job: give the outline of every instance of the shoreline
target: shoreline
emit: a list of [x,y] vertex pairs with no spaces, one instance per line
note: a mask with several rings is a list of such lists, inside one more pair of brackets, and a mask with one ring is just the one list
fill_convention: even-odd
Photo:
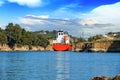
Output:
[[111,77],[101,76],[97,76],[90,79],[91,80],[120,80],[120,74],[116,75],[115,77]]
[[82,52],[82,51],[87,52],[120,52],[120,40],[116,40],[114,41],[103,41],[89,42],[80,42],[75,45],[75,51]]
[[[42,52],[53,51],[55,50],[10,50],[8,51],[4,50],[0,50],[0,52]],[[99,54],[104,53],[120,53],[119,51],[110,51],[112,52],[108,51],[110,52],[106,51],[107,52],[101,51],[69,51],[71,52],[84,53],[82,52],[95,53],[101,53]],[[63,50],[62,52],[64,52]],[[66,52],[66,51],[65,50],[65,52]]]
[[[82,42],[75,44],[73,44],[73,50],[71,51],[78,52],[105,52],[103,53],[112,52],[120,52],[120,40],[116,41],[105,41],[101,42],[103,41],[95,42]],[[36,46],[22,45],[24,46],[20,45],[22,46],[16,44],[11,48],[6,44],[0,44],[0,52],[9,52],[20,51],[24,52],[25,51],[54,51],[52,48],[52,40],[48,41],[51,43],[45,48],[41,46]]]

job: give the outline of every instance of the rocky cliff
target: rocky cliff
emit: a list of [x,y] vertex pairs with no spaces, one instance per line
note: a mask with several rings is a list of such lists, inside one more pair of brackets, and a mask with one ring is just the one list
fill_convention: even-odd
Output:
[[111,78],[111,77],[99,76],[93,78],[90,80],[120,80],[120,75],[116,75],[115,77]]
[[2,44],[4,45],[0,45],[0,51],[44,51],[45,49],[43,47],[39,46],[31,46],[31,49],[30,46],[27,45],[21,46],[16,45],[12,48],[11,48],[6,44]]
[[[120,41],[118,40],[116,41],[105,41],[91,42],[80,42],[75,45],[74,43],[73,46],[74,51],[84,51],[88,52],[86,51],[99,52],[120,52]],[[40,46],[27,46],[29,45],[20,46],[16,45],[12,48],[11,48],[6,44],[0,45],[0,51],[31,51],[29,50],[34,51],[52,51],[53,50],[52,47],[52,42],[53,40],[52,39],[48,41],[51,43],[45,48],[44,48]]]
[[41,46],[33,46],[25,45],[23,46],[15,44],[13,48],[11,48],[6,44],[2,44],[4,45],[0,44],[0,51],[52,51],[53,50],[52,47],[52,41],[54,40],[51,39],[49,40],[50,44],[45,48],[44,48]]
[[85,42],[77,43],[76,45],[76,49],[79,49],[79,51],[87,51],[100,52],[120,52],[120,40],[116,40],[114,41],[104,41],[90,42]]
[[12,49],[6,44],[0,44],[0,51],[12,51]]

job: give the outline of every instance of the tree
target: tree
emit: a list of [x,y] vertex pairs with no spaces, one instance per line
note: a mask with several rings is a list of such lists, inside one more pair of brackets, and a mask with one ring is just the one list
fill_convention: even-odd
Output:
[[49,45],[49,41],[44,37],[40,35],[37,36],[39,41],[39,45],[44,47],[44,48],[48,47],[46,46]]
[[98,35],[88,38],[88,41],[92,42],[93,41],[97,41],[95,40],[101,39],[101,35]]
[[77,39],[79,40],[77,41],[81,42],[85,42],[86,40],[83,38],[81,37]]
[[5,30],[2,30],[0,27],[0,44],[3,44],[1,45],[6,44],[7,44],[7,37],[5,33]]
[[8,40],[8,45],[11,47],[13,47],[17,42],[18,44],[21,37],[21,34],[22,30],[18,24],[13,25],[13,23],[9,23],[6,27],[6,32]]
[[7,40],[8,42],[8,44],[12,49],[16,43],[18,45],[23,45],[38,46],[43,46],[45,49],[49,43],[49,42],[46,37],[39,34],[27,31],[24,29],[23,29],[17,24],[14,25],[13,23],[10,23],[6,26],[5,33],[6,31],[6,35],[5,35],[1,33],[0,34],[0,39],[2,43],[4,43],[2,42]]

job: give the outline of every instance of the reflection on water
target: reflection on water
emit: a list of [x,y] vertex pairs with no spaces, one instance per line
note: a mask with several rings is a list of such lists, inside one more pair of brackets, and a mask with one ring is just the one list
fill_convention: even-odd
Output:
[[68,68],[70,68],[69,63],[69,55],[67,54],[61,53],[63,52],[58,52],[57,56],[56,57],[56,80],[69,80],[70,76],[69,73],[70,69]]
[[1,52],[0,55],[0,80],[89,80],[94,76],[109,76],[111,77],[117,75],[115,74],[120,74],[120,54],[112,53],[114,54],[95,54],[89,53],[77,54],[74,52]]

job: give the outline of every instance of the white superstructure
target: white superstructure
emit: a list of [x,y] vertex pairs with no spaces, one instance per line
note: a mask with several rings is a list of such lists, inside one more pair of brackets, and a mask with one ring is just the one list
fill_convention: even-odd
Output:
[[64,32],[62,31],[58,31],[58,33],[56,39],[57,40],[53,40],[53,43],[61,43],[64,44],[62,43],[69,44],[70,43],[69,39],[68,34],[64,34]]

